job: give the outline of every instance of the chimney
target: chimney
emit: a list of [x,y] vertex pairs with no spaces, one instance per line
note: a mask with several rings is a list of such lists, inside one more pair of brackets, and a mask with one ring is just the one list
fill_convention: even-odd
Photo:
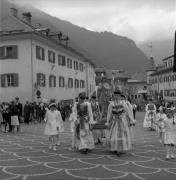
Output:
[[31,18],[32,16],[30,12],[26,12],[22,14],[22,20],[27,23],[30,24],[31,24]]
[[18,10],[16,8],[12,7],[11,9],[10,7],[10,11],[11,15],[17,17],[18,15]]

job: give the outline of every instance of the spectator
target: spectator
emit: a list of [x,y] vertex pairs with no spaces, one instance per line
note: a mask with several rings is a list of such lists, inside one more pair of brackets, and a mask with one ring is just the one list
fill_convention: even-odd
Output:
[[31,109],[30,105],[28,101],[26,101],[26,104],[24,106],[24,122],[28,124],[29,124],[30,118]]

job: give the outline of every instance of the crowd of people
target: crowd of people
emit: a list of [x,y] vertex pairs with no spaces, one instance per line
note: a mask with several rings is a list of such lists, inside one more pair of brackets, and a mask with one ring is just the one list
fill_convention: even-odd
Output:
[[[107,112],[107,117],[105,117],[105,121],[102,121],[102,114],[100,106],[94,93],[89,100],[84,92],[80,93],[78,98],[76,98],[75,102],[70,104],[67,108],[67,114],[63,114],[62,110],[61,103],[56,103],[56,101],[52,100],[46,103],[41,102],[39,103],[32,103],[26,102],[24,106],[20,103],[19,98],[15,98],[15,100],[10,103],[2,103],[0,111],[1,117],[1,123],[4,127],[4,132],[11,132],[20,131],[20,121],[29,124],[31,121],[36,122],[45,122],[44,134],[49,137],[49,149],[56,150],[56,146],[60,144],[60,139],[59,137],[60,133],[64,131],[64,118],[67,116],[70,122],[70,127],[72,135],[72,148],[83,153],[87,153],[94,149],[96,144],[101,143],[105,146],[111,151],[118,155],[119,155],[128,151],[132,149],[133,129],[136,122],[135,119],[135,107],[122,92],[116,90],[113,94],[112,98],[109,104]],[[96,124],[104,122],[104,128],[99,129],[95,128]]]
[[[46,109],[48,105],[48,102],[44,102],[40,101],[37,103],[38,102],[33,102],[25,101],[27,102],[23,105],[20,101],[18,97],[16,97],[10,102],[2,102],[0,105],[0,129],[6,133],[9,132],[19,132],[20,130],[20,124],[23,123],[29,124],[30,123],[40,123],[44,122],[44,118],[46,113]],[[65,121],[66,118],[68,118],[71,111],[71,106],[65,106],[63,102],[59,102],[58,104],[57,102],[57,109],[61,112],[62,118]]]
[[143,125],[144,128],[148,128],[152,131],[156,131],[159,135],[159,141],[165,146],[166,152],[166,160],[176,158],[175,150],[176,144],[176,109],[173,102],[168,103],[170,102],[163,103],[163,102],[157,107],[152,101],[152,99],[151,98],[146,106],[146,112],[144,120]]

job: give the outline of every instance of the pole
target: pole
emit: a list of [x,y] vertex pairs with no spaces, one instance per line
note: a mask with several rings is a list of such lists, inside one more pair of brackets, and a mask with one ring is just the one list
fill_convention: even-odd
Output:
[[173,72],[176,72],[176,32],[175,30],[175,34],[174,47],[174,59]]

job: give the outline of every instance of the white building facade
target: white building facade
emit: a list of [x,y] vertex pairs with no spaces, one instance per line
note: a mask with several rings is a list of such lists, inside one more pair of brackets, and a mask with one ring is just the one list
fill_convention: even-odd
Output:
[[[59,42],[55,40],[43,33],[33,30],[29,31],[21,30],[15,30],[13,31],[1,31],[0,34],[0,101],[11,101],[15,97],[19,97],[22,102],[29,101],[35,101],[39,96],[43,99],[55,99],[58,101],[62,100],[73,99],[78,96],[79,93],[85,91],[89,97],[95,90],[95,66],[91,61],[75,50],[69,47],[63,45]],[[12,17],[17,21],[19,20]]]
[[173,55],[163,59],[163,61],[162,66],[161,66],[148,76],[148,87],[149,85],[148,91],[149,89],[148,94],[151,96],[155,99],[161,98],[166,101],[175,101],[176,99],[176,74],[173,70],[174,57]]

